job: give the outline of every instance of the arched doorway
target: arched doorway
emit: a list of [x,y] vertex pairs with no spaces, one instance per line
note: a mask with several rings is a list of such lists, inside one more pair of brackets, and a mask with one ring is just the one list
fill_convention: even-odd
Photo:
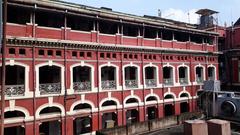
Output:
[[[21,126],[16,126],[8,127],[4,128],[4,135],[25,135],[25,129],[24,127],[20,125]],[[25,114],[23,112],[19,111],[8,111],[4,113],[5,118],[5,122],[6,121],[10,119],[12,120],[16,119],[17,120],[22,119],[22,121],[24,120],[25,116]]]
[[[39,129],[39,134],[42,135],[61,135],[61,120],[53,120],[49,121],[45,121],[40,124]],[[57,107],[47,107],[43,109],[42,109],[39,114],[40,114],[40,117],[48,117],[57,116],[59,117],[61,113],[61,109]]]
[[126,122],[127,124],[131,124],[134,123],[139,122],[139,114],[138,107],[139,103],[137,99],[135,98],[128,98],[130,99],[126,100],[125,104],[127,105],[125,106],[134,107],[136,108],[134,109],[130,109],[126,111]]
[[[116,126],[117,126],[118,122],[117,124],[118,121],[116,120],[118,119],[116,111],[117,111],[117,103],[115,101],[111,100],[107,101],[105,101],[102,105],[102,109],[104,110],[108,110],[107,112],[103,112],[102,117],[102,127],[103,129],[112,128]],[[113,110],[114,111],[109,111],[109,110]]]
[[80,117],[75,119],[74,122],[74,135],[78,135],[82,134],[89,133],[92,131],[92,123],[91,125],[92,121],[92,118],[88,116],[84,116],[86,117]]
[[188,104],[189,97],[187,93],[183,93],[180,95],[180,99],[183,99],[180,104],[180,113],[190,112],[189,111],[189,102]]
[[146,101],[148,103],[152,103],[153,105],[147,107],[147,114],[148,120],[152,120],[157,118],[158,116],[158,108],[156,107],[157,103],[157,98],[153,96],[151,96],[147,98]]
[[164,108],[164,115],[166,116],[170,116],[175,114],[174,98],[174,96],[170,94],[169,94],[165,96],[164,99],[165,101],[169,101],[165,103]]

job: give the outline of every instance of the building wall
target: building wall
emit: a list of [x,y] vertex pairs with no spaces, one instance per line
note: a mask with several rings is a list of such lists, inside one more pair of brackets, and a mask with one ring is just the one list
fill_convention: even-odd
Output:
[[[25,77],[24,96],[16,96],[6,97],[6,112],[19,111],[24,113],[25,117],[18,117],[9,119],[5,119],[5,127],[21,126],[25,128],[26,135],[39,134],[39,127],[43,122],[58,120],[61,124],[61,128],[62,134],[73,134],[74,128],[74,119],[81,117],[91,117],[91,133],[102,129],[102,115],[113,112],[117,115],[116,126],[127,125],[127,111],[135,109],[139,112],[139,122],[148,120],[148,107],[155,107],[158,113],[157,117],[161,118],[165,116],[165,105],[173,105],[174,111],[173,115],[179,115],[181,112],[181,102],[188,102],[188,112],[197,111],[196,101],[197,99],[197,91],[202,88],[202,83],[197,83],[196,71],[196,67],[203,67],[203,80],[211,79],[218,80],[218,61],[216,53],[216,39],[213,44],[204,43],[195,43],[190,41],[182,42],[175,40],[173,35],[173,40],[163,40],[157,37],[153,39],[144,38],[143,36],[131,37],[125,36],[120,33],[110,35],[101,33],[98,31],[77,31],[67,27],[59,28],[54,28],[39,26],[33,23],[21,24],[7,23],[7,35],[8,41],[7,45],[6,60],[7,65],[24,67],[25,71]],[[61,72],[61,92],[56,94],[41,94],[39,90],[39,75],[44,73],[39,73],[39,69],[43,66],[56,66],[60,68]],[[91,89],[87,91],[78,92],[73,89],[73,66],[86,66],[91,68],[91,76],[92,82]],[[101,68],[105,66],[108,67],[115,67],[116,77],[116,88],[109,90],[105,90],[101,88]],[[136,67],[138,71],[138,79],[137,88],[125,88],[124,67]],[[156,86],[147,87],[145,79],[145,67],[154,67],[156,70]],[[163,70],[164,66],[173,68],[173,85],[164,85]],[[181,84],[179,77],[179,67],[187,67],[187,84]],[[59,108],[60,113],[48,114],[43,115],[39,114],[43,109],[48,107],[54,107]],[[77,111],[73,110],[75,106],[85,103],[91,106],[90,110],[81,109]],[[208,67],[213,67],[215,76],[212,78],[208,77]],[[116,105],[102,106],[105,101],[113,101]],[[135,103],[125,103],[131,98],[137,99]],[[148,97],[154,97],[156,100],[147,101]],[[167,99],[167,95],[171,95],[173,98]],[[187,96],[181,97],[184,92]],[[40,50],[45,53],[42,55]],[[216,35],[210,35],[215,38]]]

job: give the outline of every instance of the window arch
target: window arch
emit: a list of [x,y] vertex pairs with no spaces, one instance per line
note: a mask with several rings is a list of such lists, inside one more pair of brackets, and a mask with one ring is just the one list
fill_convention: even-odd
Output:
[[138,88],[140,84],[140,67],[138,65],[134,64],[126,64],[128,65],[124,65],[123,68],[123,85],[124,89],[127,88]]
[[[39,96],[47,94],[64,94],[64,66],[60,64],[51,61],[47,61],[49,62],[39,64],[35,66],[36,76],[36,96]],[[44,69],[46,68],[48,68],[52,69],[53,72],[50,74],[55,75],[56,72],[56,75],[60,78],[52,78],[54,79],[49,82],[51,83],[45,83],[46,81],[47,80],[43,79],[44,80],[43,82],[41,81],[40,80],[42,73],[39,72],[42,71],[47,71],[47,72],[49,71]],[[58,71],[57,72],[54,68],[55,66],[57,70],[58,68]],[[43,83],[44,82],[44,84],[40,84]],[[44,78],[43,76],[42,78]]]
[[[94,66],[91,65],[83,62],[79,63],[77,63],[70,66],[70,70],[71,74],[70,79],[70,89],[71,93],[78,92],[89,90],[92,91],[94,88]],[[76,74],[78,74],[80,73],[82,75],[76,76]],[[83,76],[87,76],[83,78],[79,76]]]
[[143,71],[144,69],[144,73],[143,75],[145,80],[144,81],[144,82],[147,88],[148,87],[157,87],[159,82],[158,71],[158,66],[154,65],[152,65],[151,63],[147,65],[145,65]]

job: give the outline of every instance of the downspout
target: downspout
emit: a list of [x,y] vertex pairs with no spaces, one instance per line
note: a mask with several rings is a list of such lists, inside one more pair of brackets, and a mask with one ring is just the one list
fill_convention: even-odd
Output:
[[[66,108],[67,109],[66,105],[67,99],[67,87],[66,89],[67,85],[67,67],[66,54],[67,56],[66,51],[66,44],[64,44],[64,68],[65,66],[64,71],[65,76],[64,83],[65,88],[64,97],[64,107],[65,111],[64,114],[65,112],[64,121],[64,132],[65,130],[64,134],[67,135],[67,112]],[[67,29],[67,10],[65,10],[64,23],[64,40],[68,39],[67,38],[66,27]]]
[[6,49],[6,30],[7,14],[7,0],[4,0],[3,7],[3,34],[2,39],[3,37],[2,42],[2,80],[1,84],[2,83],[1,100],[1,135],[4,135],[4,117],[5,101],[5,86],[6,70],[6,65],[5,67],[6,61],[6,53],[5,55]]
[[[32,56],[33,58],[32,67],[32,71],[33,77],[32,75],[33,79],[33,90],[34,88],[33,93],[33,105],[34,103],[33,108],[34,116],[33,114],[34,118],[34,129],[33,127],[34,135],[38,134],[36,132],[36,127],[37,129],[36,124],[36,114],[35,116],[36,108],[36,84],[35,86],[36,82],[36,80],[35,76],[36,78],[35,71],[35,53],[36,49],[35,51],[36,40],[33,44]],[[36,3],[34,6],[34,9],[32,18],[33,28],[32,26],[33,35],[32,35],[34,39],[35,37],[35,11],[37,7]]]

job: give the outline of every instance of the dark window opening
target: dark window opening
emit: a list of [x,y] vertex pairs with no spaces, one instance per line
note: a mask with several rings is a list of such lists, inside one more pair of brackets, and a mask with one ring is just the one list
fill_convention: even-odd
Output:
[[163,78],[168,79],[172,77],[171,75],[172,73],[172,68],[170,67],[164,67],[163,70]]
[[125,80],[137,80],[137,68],[135,67],[126,67],[125,70]]
[[100,57],[103,58],[105,57],[105,54],[104,53],[100,53]]
[[46,107],[48,108],[44,108],[44,109],[40,111],[40,114],[55,113],[59,113],[60,115],[61,111],[58,107]]
[[137,37],[138,35],[138,28],[139,30],[138,26],[133,25],[129,25],[125,24],[123,26],[123,34],[124,36],[128,36]]
[[135,123],[139,121],[139,114],[138,110],[134,109],[130,110],[129,109],[126,113],[126,122],[127,124],[131,124]]
[[15,48],[9,48],[9,54],[15,54]]
[[77,57],[77,52],[75,51],[72,52],[72,57]]
[[23,117],[24,119],[25,115],[23,112],[19,111],[8,111],[4,113],[5,118],[9,118],[22,117]]
[[85,52],[84,54],[84,52],[80,52],[79,56],[80,54],[80,57],[84,57]]
[[138,55],[134,55],[134,58],[137,59],[138,59]]
[[67,27],[69,27],[73,30],[88,31],[92,31],[93,29],[94,20],[93,19],[84,17],[76,16],[70,15],[72,16],[68,16],[67,21]]
[[109,34],[116,34],[118,31],[118,23],[106,21],[99,21],[99,29],[100,33]]
[[129,58],[132,59],[133,57],[133,55],[131,54],[129,54]]
[[79,117],[81,118],[76,118],[74,121],[74,135],[77,135],[89,133],[92,131],[92,119],[89,117]]
[[45,51],[43,50],[38,50],[38,55],[42,55],[41,56],[45,55]]
[[187,97],[188,99],[188,94],[186,93],[184,93],[179,96],[181,97]]
[[112,66],[108,67],[102,67],[101,71],[101,75],[102,81],[111,81],[115,80],[115,67],[110,67]]
[[111,54],[109,53],[107,53],[107,58],[111,58]]
[[54,66],[42,66],[44,67],[40,67],[39,70],[39,83],[41,84],[56,83],[60,83],[61,74],[61,70],[60,67]]
[[153,67],[146,67],[145,70],[145,78],[148,79],[155,79],[155,68]]
[[189,41],[189,34],[188,33],[180,32],[174,32],[174,36],[175,40],[182,42],[186,42]]
[[56,13],[44,11],[37,11],[35,14],[36,18],[35,16],[36,20],[36,24],[38,24],[38,26],[42,26],[49,27],[59,28],[64,27],[64,15],[59,13]]
[[128,57],[128,55],[126,54],[124,54],[124,58],[127,59]]
[[164,106],[164,110],[165,116],[169,116],[174,115],[175,112],[173,111],[175,111],[174,106],[175,105],[169,104],[168,104]]
[[103,108],[105,106],[110,106],[117,105],[115,101],[107,101],[102,104]]
[[186,78],[186,69],[187,71],[186,67],[180,67],[179,70],[179,78]]
[[31,11],[25,8],[12,6],[10,5],[8,5],[7,12],[8,13],[7,18],[7,22],[11,23],[22,24],[30,23],[30,17]]
[[91,78],[91,68],[86,66],[82,67],[83,66],[77,66],[79,67],[74,67],[73,70],[73,82],[90,82]]
[[201,35],[193,34],[191,36],[191,42],[196,42],[194,43],[202,44],[203,42],[203,37]]
[[5,127],[4,130],[4,135],[25,135],[25,128],[21,126],[15,126],[13,127]]
[[112,128],[116,126],[117,126],[117,114],[113,112],[109,113],[104,113],[102,116],[102,127],[103,129]]
[[151,97],[148,97],[146,101],[157,101],[157,98],[153,96],[149,96]]
[[163,30],[162,33],[162,39],[165,40],[173,40],[173,35],[172,31],[167,30]]
[[164,99],[174,99],[173,95],[168,94],[168,95],[165,96]]
[[92,57],[92,53],[91,52],[87,52],[87,57]]
[[112,56],[114,58],[116,58],[116,53],[113,53]]
[[62,51],[58,50],[56,52],[56,56],[57,56],[61,57],[62,55]]
[[127,100],[126,103],[126,104],[131,103],[138,103],[138,100],[134,98],[131,98]]
[[203,69],[202,67],[197,67],[196,69],[196,73],[197,77],[201,78],[202,77],[202,73]]
[[147,59],[148,57],[148,55],[144,55],[144,59]]
[[157,29],[156,29],[149,27],[145,27],[144,36],[144,38],[152,38],[152,39],[156,38],[157,33]]
[[47,52],[48,56],[53,56],[53,51],[52,50],[48,50]]
[[59,135],[63,134],[61,132],[62,127],[61,129],[61,122],[60,122],[57,120],[53,121],[43,122],[39,127],[39,135]]
[[75,106],[73,110],[77,110],[86,109],[91,109],[92,108],[89,104],[83,103],[85,104],[80,104],[76,106]]
[[181,103],[180,104],[180,113],[190,112],[189,111],[189,104],[187,102],[183,102]]
[[15,66],[17,65],[13,66],[7,65],[6,68],[6,85],[24,85],[25,79],[25,68],[20,66]]
[[148,107],[147,110],[148,120],[152,120],[157,118],[158,114],[158,110],[157,112],[158,109],[155,107]]
[[21,48],[20,50],[19,48],[19,54],[22,55],[26,55],[26,50]]

